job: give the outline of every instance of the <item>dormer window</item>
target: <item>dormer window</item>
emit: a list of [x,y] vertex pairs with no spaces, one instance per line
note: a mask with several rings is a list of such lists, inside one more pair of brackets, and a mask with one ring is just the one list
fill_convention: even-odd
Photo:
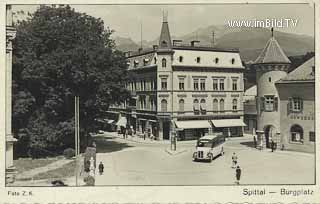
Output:
[[149,61],[149,59],[144,59],[144,66],[146,66]]
[[180,63],[183,62],[183,57],[181,56],[180,55],[179,60]]
[[233,57],[231,60],[232,65],[233,64],[235,63],[235,59]]
[[163,47],[167,47],[167,42],[165,40],[161,42],[161,46]]
[[215,63],[218,64],[219,62],[219,58],[215,58]]
[[134,67],[137,67],[139,63],[139,61],[138,60],[134,60]]
[[200,63],[200,59],[201,61],[200,57],[197,57],[196,59],[197,63]]

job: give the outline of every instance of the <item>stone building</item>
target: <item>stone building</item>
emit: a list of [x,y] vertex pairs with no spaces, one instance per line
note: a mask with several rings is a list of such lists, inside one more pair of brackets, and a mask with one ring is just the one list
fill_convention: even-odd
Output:
[[280,143],[280,119],[279,100],[279,96],[278,91],[274,83],[286,76],[291,63],[285,54],[275,38],[272,30],[272,36],[268,41],[265,47],[255,61],[253,65],[256,71],[257,95],[257,130],[258,138],[259,142],[264,144],[266,147],[270,147],[271,139],[275,142]]
[[221,131],[228,136],[241,136],[243,132],[243,93],[244,86],[243,81],[243,72],[244,70],[238,50],[234,49],[220,49],[208,46],[209,47],[197,46],[198,41],[193,41],[187,44],[177,40],[171,40],[168,23],[166,18],[164,18],[160,35],[159,44],[150,49],[139,50],[138,52],[128,53],[127,57],[128,65],[128,69],[131,74],[131,79],[127,84],[127,88],[131,91],[133,99],[118,107],[114,106],[109,110],[114,113],[121,113],[121,116],[116,124],[125,127],[132,127],[138,134],[146,131],[160,140],[165,139],[170,139],[171,132],[177,132],[178,138],[182,140],[194,139],[199,137],[212,131]]
[[16,33],[15,29],[13,26],[12,13],[11,9],[11,5],[7,5],[6,8],[6,77],[6,98],[5,96],[6,104],[6,126],[5,130],[6,136],[6,158],[5,162],[6,170],[6,182],[9,183],[14,181],[14,177],[16,173],[16,171],[13,165],[13,145],[16,140],[13,136],[12,133],[12,77],[12,42],[15,37]]
[[280,102],[280,117],[281,125],[280,129],[281,135],[281,143],[284,149],[295,150],[309,152],[315,152],[315,58],[313,57],[287,75],[287,76],[276,82],[276,86],[279,94]]

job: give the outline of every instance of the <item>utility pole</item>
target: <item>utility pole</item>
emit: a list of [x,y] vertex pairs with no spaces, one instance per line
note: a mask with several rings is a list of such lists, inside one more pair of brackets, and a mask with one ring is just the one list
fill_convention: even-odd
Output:
[[80,148],[79,127],[79,97],[77,96],[75,96],[75,152],[76,166],[75,170],[76,178],[76,186],[80,185],[79,184],[78,180],[79,174],[79,164],[78,159],[80,152]]

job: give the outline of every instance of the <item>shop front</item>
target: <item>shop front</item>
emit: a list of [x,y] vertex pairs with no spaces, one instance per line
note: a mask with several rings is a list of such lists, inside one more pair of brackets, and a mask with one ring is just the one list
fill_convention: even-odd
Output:
[[176,128],[178,128],[177,135],[179,140],[191,140],[198,139],[203,136],[209,133],[209,129],[213,128],[212,127],[209,122],[208,120],[189,120],[187,121],[175,121]]
[[225,137],[236,137],[243,136],[243,127],[247,126],[246,125],[242,120],[243,119],[219,119],[215,120],[211,120],[211,122],[214,128],[213,129],[214,132],[221,132],[223,133]]

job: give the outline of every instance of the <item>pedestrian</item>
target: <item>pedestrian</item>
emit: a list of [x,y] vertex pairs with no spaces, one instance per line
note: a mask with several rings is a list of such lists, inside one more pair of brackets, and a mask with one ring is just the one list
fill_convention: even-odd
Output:
[[275,151],[274,150],[274,148],[275,144],[273,140],[271,140],[271,152]]
[[125,135],[126,133],[124,132],[126,132],[124,128],[122,131],[123,136],[124,140],[126,138]]
[[240,183],[241,174],[241,170],[240,166],[237,166],[236,171],[236,184],[239,185]]
[[146,138],[146,134],[147,134],[145,130],[143,135],[144,141]]
[[257,143],[256,136],[253,137],[254,143],[254,148],[257,148]]
[[237,159],[238,159],[236,154],[234,153],[236,152],[233,152],[232,159],[232,168],[235,168],[237,164]]
[[99,174],[102,175],[104,171],[104,166],[102,162],[101,161],[98,167],[99,169]]
[[261,139],[260,143],[259,147],[260,145],[260,150],[264,149],[263,148],[263,141]]

